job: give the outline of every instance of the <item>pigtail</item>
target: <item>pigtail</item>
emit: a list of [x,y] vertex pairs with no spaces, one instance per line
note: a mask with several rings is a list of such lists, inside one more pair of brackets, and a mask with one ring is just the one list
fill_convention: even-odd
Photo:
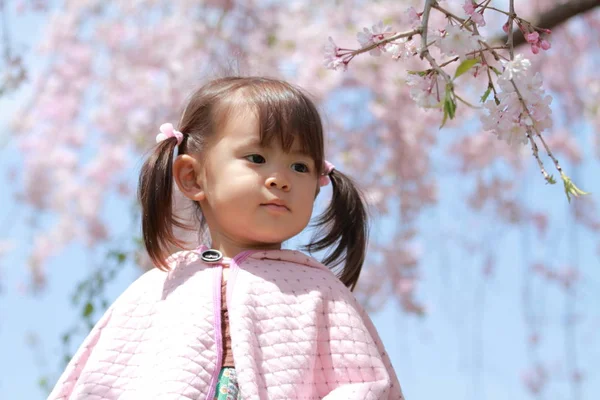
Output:
[[365,202],[361,193],[352,180],[344,174],[334,169],[329,175],[332,186],[332,198],[329,206],[323,214],[319,216],[314,224],[319,230],[316,236],[316,240],[304,248],[312,253],[337,245],[322,262],[329,267],[335,267],[345,262],[338,276],[343,283],[352,290],[355,288],[364,262],[368,237],[368,222]]
[[173,232],[173,227],[187,228],[186,224],[178,220],[173,213],[173,165],[174,149],[177,144],[177,140],[174,136],[159,143],[142,167],[138,184],[138,198],[141,204],[142,212],[142,230],[145,247],[152,262],[160,269],[164,270],[168,269],[166,259],[169,254],[169,249],[173,246],[181,247],[181,244]]

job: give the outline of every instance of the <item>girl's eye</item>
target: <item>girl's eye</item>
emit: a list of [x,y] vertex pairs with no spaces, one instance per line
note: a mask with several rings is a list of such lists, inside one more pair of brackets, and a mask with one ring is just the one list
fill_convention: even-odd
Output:
[[292,166],[293,169],[297,172],[305,173],[309,172],[309,170],[308,166],[302,163],[294,163]]
[[261,164],[265,162],[267,162],[266,161],[264,157],[258,154],[252,154],[245,157],[247,160],[253,163]]

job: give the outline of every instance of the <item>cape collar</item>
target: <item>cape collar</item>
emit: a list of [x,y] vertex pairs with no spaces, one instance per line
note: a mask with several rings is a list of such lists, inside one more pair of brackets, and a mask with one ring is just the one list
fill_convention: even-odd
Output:
[[[234,261],[239,265],[243,264],[247,259],[268,260],[291,262],[329,271],[327,267],[312,257],[296,250],[284,249],[277,250],[245,250],[236,255],[233,259],[226,257],[222,259],[229,262]],[[204,251],[211,249],[205,245],[200,245],[195,251],[199,256]]]

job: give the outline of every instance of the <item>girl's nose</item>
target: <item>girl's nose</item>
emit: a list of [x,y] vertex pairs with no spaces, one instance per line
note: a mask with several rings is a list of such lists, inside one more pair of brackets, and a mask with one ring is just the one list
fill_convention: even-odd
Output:
[[266,179],[265,184],[268,188],[276,188],[287,192],[288,191],[290,190],[290,183],[281,175],[277,174],[277,175],[270,176],[270,177]]

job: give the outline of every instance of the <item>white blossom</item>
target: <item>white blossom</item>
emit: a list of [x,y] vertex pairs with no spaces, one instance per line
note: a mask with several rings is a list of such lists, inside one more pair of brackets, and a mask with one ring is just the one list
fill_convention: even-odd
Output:
[[[539,73],[532,74],[529,68],[531,63],[520,54],[511,61],[504,63],[504,70],[502,74],[496,81],[500,91],[497,96],[499,104],[495,103],[494,99],[487,101],[484,107],[489,113],[481,117],[484,129],[494,132],[500,140],[504,140],[511,145],[525,144],[529,141],[526,136],[527,132],[543,131],[552,127],[551,109],[550,105],[552,101],[552,96],[546,94],[542,86],[543,80]],[[519,99],[520,94],[526,109]]]
[[437,38],[435,43],[446,56],[455,56],[457,55],[462,59],[466,58],[466,54],[477,49],[479,45],[478,40],[481,40],[481,37],[457,26],[448,24],[445,29],[444,34]]
[[410,96],[420,107],[429,108],[437,107],[439,104],[443,95],[444,87],[444,83],[438,80],[441,78],[436,74],[431,74],[423,77],[417,74],[410,74],[407,78],[407,84],[411,87],[410,92]]

